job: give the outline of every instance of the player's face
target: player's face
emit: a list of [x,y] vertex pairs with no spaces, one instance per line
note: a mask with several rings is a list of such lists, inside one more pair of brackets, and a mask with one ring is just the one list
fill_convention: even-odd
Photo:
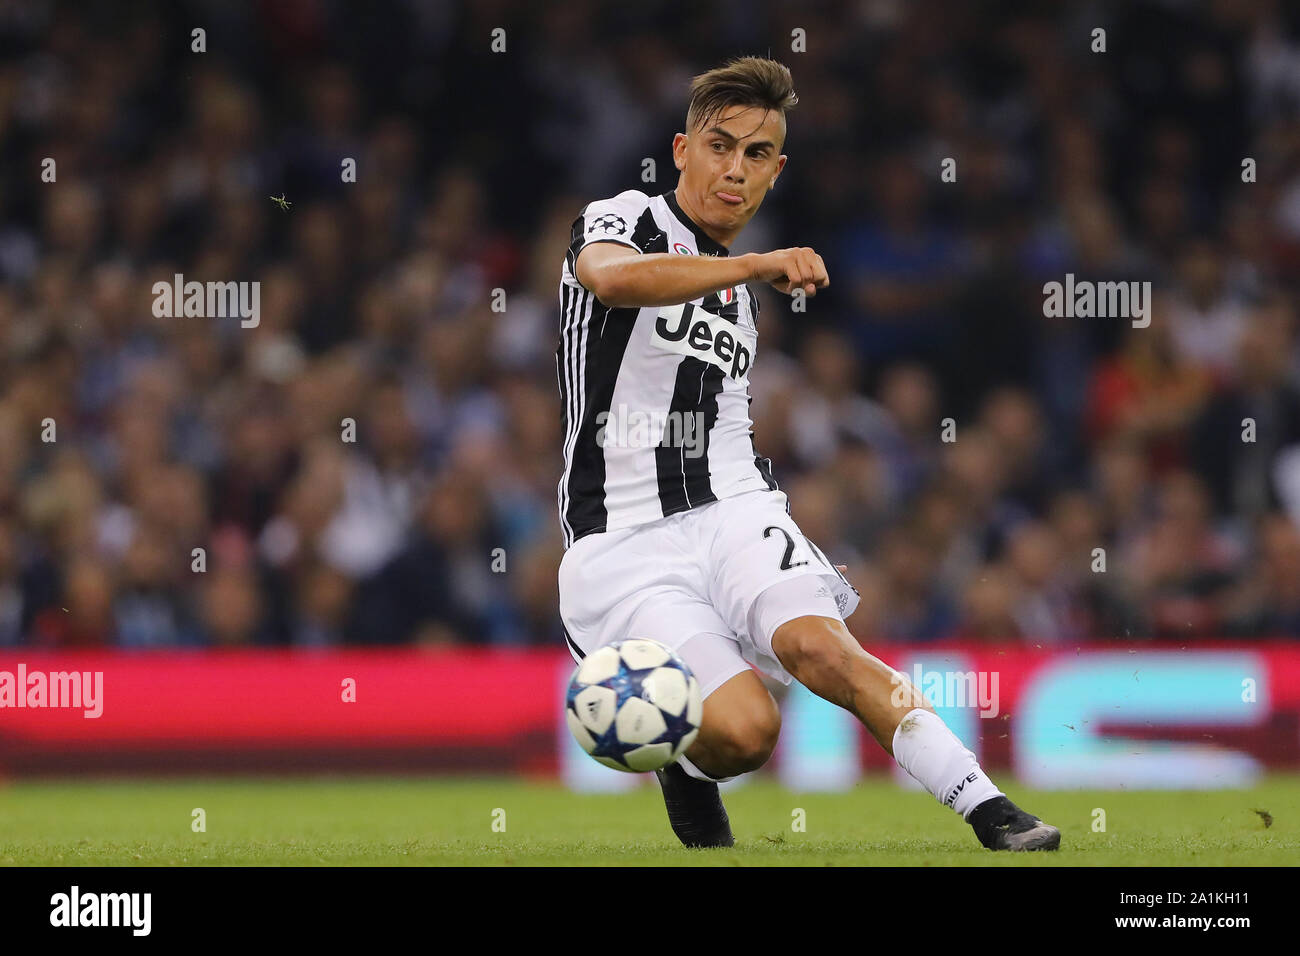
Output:
[[728,238],[733,237],[755,214],[786,162],[786,156],[779,152],[786,136],[780,111],[750,107],[736,106],[725,109],[702,128],[687,134],[677,133],[673,143],[675,164],[682,173],[678,188],[678,201],[702,223],[713,227]]

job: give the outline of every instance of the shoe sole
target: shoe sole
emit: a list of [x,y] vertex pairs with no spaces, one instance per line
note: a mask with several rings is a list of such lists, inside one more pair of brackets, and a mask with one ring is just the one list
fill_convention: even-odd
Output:
[[1003,845],[997,849],[1012,851],[1053,851],[1059,849],[1060,841],[1060,831],[1055,827],[1041,823],[1024,832],[1012,834],[1005,834],[1003,838]]

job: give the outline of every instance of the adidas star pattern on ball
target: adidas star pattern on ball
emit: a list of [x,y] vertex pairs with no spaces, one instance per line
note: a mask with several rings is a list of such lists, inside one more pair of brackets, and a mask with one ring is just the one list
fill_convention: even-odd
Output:
[[644,772],[659,769],[673,762],[687,750],[697,735],[702,717],[702,700],[698,682],[685,663],[662,644],[646,639],[629,639],[601,647],[585,658],[574,674],[567,691],[566,720],[576,740],[591,757],[611,768],[632,772]]

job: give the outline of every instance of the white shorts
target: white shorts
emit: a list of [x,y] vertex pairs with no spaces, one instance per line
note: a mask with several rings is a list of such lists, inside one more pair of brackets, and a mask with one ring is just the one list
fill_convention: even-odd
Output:
[[750,666],[787,685],[792,679],[772,650],[772,634],[782,623],[807,614],[843,619],[856,609],[859,594],[789,517],[785,493],[760,488],[637,526],[583,536],[566,551],[559,568],[560,611],[572,655],[578,660],[606,643],[633,637],[652,638],[675,650],[695,673],[704,697]]

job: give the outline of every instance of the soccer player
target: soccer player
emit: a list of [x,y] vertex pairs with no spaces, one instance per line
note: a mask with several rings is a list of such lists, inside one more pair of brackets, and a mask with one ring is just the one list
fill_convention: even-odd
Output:
[[732,846],[734,841],[717,784],[761,767],[773,752],[781,723],[777,704],[751,666],[785,684],[793,679],[854,714],[893,758],[943,804],[963,815],[985,848],[1015,850],[1057,849],[1060,831],[1013,805],[907,678],[864,650],[843,622],[858,604],[858,593],[792,519],[787,498],[753,444],[748,378],[756,353],[758,305],[746,282],[768,282],[783,294],[815,294],[830,283],[822,258],[806,246],[731,257],[729,249],[785,168],[786,112],[798,103],[788,68],[767,58],[745,57],[698,76],[692,82],[685,132],[673,137],[677,188],[654,196],[633,189],[587,205],[574,222],[560,284],[561,329],[556,363],[564,415],[563,473],[557,490],[566,551],[559,570],[560,611],[571,653],[578,659],[610,641],[645,636],[673,648],[695,672],[704,700],[701,730],[684,758],[658,773],[673,831],[687,847]]

